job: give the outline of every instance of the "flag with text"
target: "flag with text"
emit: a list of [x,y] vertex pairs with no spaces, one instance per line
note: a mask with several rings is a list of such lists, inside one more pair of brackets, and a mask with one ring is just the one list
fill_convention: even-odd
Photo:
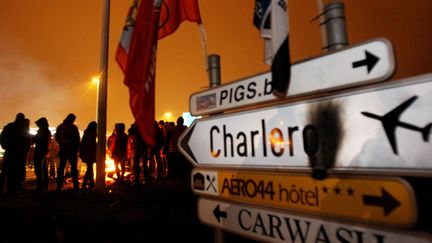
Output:
[[174,32],[180,25],[184,21],[188,21],[195,22],[198,24],[202,23],[199,9],[198,0],[164,0],[164,1],[161,7],[160,24],[158,38],[161,39],[170,34]]
[[[163,0],[161,7],[158,34],[158,39],[161,39],[177,30],[177,29],[183,21],[188,21],[195,22],[200,25],[202,24],[198,2],[197,0]],[[131,41],[136,22],[137,20],[138,8],[142,1],[143,0],[132,0],[131,6],[129,8],[124,27],[116,53],[116,60],[123,72],[126,70],[127,60]]]
[[254,20],[253,21],[255,26],[260,30],[260,35],[264,40],[264,59],[267,64],[271,65],[272,81],[273,93],[278,96],[285,96],[289,86],[291,71],[291,67],[289,47],[288,36],[289,38],[289,31],[287,7],[287,0],[255,0]]
[[139,132],[147,145],[152,146],[155,144],[155,129],[154,125],[155,115],[155,81],[157,44],[158,40],[170,34],[176,30],[183,21],[187,20],[201,24],[201,19],[197,0],[133,0],[128,13],[116,54],[116,60],[125,75],[124,84],[129,87],[130,101],[130,106]]
[[130,106],[139,132],[147,145],[151,146],[155,146],[155,135],[156,133],[154,125],[155,115],[155,79],[156,63],[157,37],[160,11],[160,7],[152,0],[142,0],[138,5],[137,13],[129,48],[129,52],[127,56],[127,65],[125,71],[125,78],[124,83],[128,86],[130,95]]

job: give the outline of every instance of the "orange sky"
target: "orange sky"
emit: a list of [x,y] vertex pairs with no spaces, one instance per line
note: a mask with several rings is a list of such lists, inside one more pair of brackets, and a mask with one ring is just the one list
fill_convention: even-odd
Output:
[[[51,126],[57,126],[70,111],[76,114],[78,126],[82,129],[96,116],[96,87],[90,85],[91,77],[97,74],[99,69],[100,39],[103,0],[0,0],[0,127],[14,119],[16,112],[22,112],[33,121],[43,116],[47,117]],[[432,72],[432,17],[432,0],[407,1],[403,0],[345,0],[349,42],[353,44],[377,37],[386,37],[394,44],[396,54],[397,68],[393,79]],[[222,72],[222,84],[269,70],[263,62],[263,42],[252,23],[253,0],[199,0],[202,18],[208,39],[208,53],[217,53],[221,56]],[[183,112],[188,110],[189,95],[208,85],[208,81],[200,45],[198,29],[194,23],[184,22],[175,33],[159,41],[156,77],[156,119],[162,119],[165,112],[173,112],[173,120]],[[114,55],[130,1],[126,0],[111,0],[111,13],[107,129],[111,129],[116,122],[125,122],[128,126],[133,121],[128,102],[128,90],[123,84],[123,76],[114,59]],[[291,58],[293,62],[319,55],[321,51],[320,30],[317,22],[309,23],[318,13],[316,0],[289,0]]]

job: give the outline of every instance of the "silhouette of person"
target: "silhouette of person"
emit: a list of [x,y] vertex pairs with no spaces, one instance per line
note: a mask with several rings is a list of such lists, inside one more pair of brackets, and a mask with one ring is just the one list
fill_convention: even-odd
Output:
[[26,132],[24,133],[27,138],[25,139],[26,141],[26,148],[20,156],[19,155],[18,162],[19,168],[20,178],[18,186],[19,190],[22,191],[24,190],[22,186],[22,185],[25,181],[26,177],[26,169],[27,161],[30,161],[29,162],[33,160],[33,151],[29,151],[31,150],[32,140],[32,136],[30,133],[30,120],[27,118],[24,119],[25,128]]
[[36,190],[39,191],[48,190],[49,181],[48,170],[48,166],[46,158],[48,153],[51,137],[51,133],[49,129],[49,125],[47,120],[44,116],[35,122],[39,128],[36,135],[33,136],[33,143],[35,144],[34,157],[34,166],[36,178]]
[[59,146],[57,142],[54,138],[55,137],[51,136],[48,153],[47,154],[47,162],[49,169],[49,173],[50,177],[55,178],[56,174],[56,170],[59,163],[59,154],[58,156],[59,150]]
[[[123,182],[125,171],[125,163],[127,159],[127,150],[128,136],[125,132],[125,124],[123,123],[117,123],[115,126],[115,139],[111,138],[111,144],[107,145],[112,148],[112,152],[111,157],[114,160],[115,164],[115,168],[118,180]],[[112,147],[112,141],[114,141],[114,146]],[[121,167],[119,170],[119,166]]]
[[107,142],[107,151],[110,157],[111,157],[112,153],[114,149],[116,133],[116,128],[115,126],[117,125],[116,123],[112,132],[112,134],[108,137]]
[[15,121],[7,124],[3,129],[1,135],[1,145],[5,151],[4,155],[3,166],[2,171],[0,175],[0,193],[3,194],[3,189],[6,183],[7,189],[8,194],[15,194],[22,190],[21,186],[22,172],[20,169],[23,167],[20,164],[25,156],[30,146],[30,135],[27,128],[25,120],[25,115],[22,113],[18,113],[16,116]]
[[170,170],[169,171],[169,175],[171,178],[182,179],[188,179],[190,172],[192,168],[191,164],[182,156],[178,149],[177,144],[178,140],[181,135],[186,129],[187,127],[183,125],[184,121],[183,117],[178,117],[177,121],[177,125],[173,128],[171,137],[169,143],[169,157],[168,161]]
[[74,123],[76,116],[71,113],[66,118],[56,129],[55,138],[59,145],[59,154],[60,160],[58,169],[57,174],[57,190],[61,190],[63,186],[64,180],[64,173],[65,167],[67,162],[69,162],[71,170],[71,174],[73,183],[74,190],[79,190],[78,173],[77,166],[78,154],[80,143],[80,136],[78,128]]
[[135,156],[135,151],[136,153],[135,146],[135,136],[132,132],[131,134],[131,130],[134,125],[132,124],[128,131],[127,136],[128,134],[127,152],[127,161],[129,168],[128,168],[130,172],[133,172],[133,163]]
[[152,176],[153,179],[156,180],[163,174],[162,168],[163,168],[162,164],[161,155],[160,155],[164,144],[164,140],[163,131],[160,129],[157,121],[154,121],[155,133],[155,146],[151,147],[148,152],[149,154],[151,169],[153,175]]
[[141,162],[142,160],[143,168],[144,179],[146,182],[150,182],[150,174],[149,169],[147,165],[148,155],[147,146],[140,135],[137,128],[136,124],[132,124],[128,131],[130,140],[134,141],[133,142],[134,152],[133,160],[134,182],[134,186],[136,187],[140,187]]
[[168,122],[166,123],[162,120],[161,119],[158,123],[160,131],[162,132],[163,136],[163,144],[160,153],[161,160],[159,174],[160,177],[166,177],[168,173],[168,164],[167,159],[166,157],[169,150],[169,146],[168,141],[169,141],[167,127],[169,123]]
[[81,142],[80,147],[80,151],[79,155],[82,161],[87,164],[87,169],[84,177],[82,185],[82,189],[86,189],[87,182],[90,190],[94,187],[95,183],[94,178],[93,165],[96,161],[96,157],[97,141],[96,143],[97,135],[97,124],[94,120],[88,124],[88,125],[84,132]]

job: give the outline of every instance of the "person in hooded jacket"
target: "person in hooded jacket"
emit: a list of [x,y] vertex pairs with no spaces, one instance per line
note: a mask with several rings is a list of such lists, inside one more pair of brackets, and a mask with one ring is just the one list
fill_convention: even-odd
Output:
[[84,177],[82,185],[82,189],[86,189],[87,182],[90,190],[94,187],[95,183],[94,178],[93,165],[96,161],[96,157],[97,141],[96,143],[97,135],[97,124],[94,120],[88,124],[88,125],[84,132],[81,142],[80,147],[80,157],[83,162],[87,164],[87,169]]
[[78,190],[79,186],[77,164],[79,148],[80,144],[80,136],[78,128],[74,123],[76,118],[75,114],[70,113],[66,118],[56,129],[55,138],[59,145],[59,153],[60,161],[59,166],[57,172],[57,190],[59,191],[62,189],[64,181],[64,172],[67,161],[70,165],[72,178],[74,190]]
[[48,171],[48,167],[46,157],[48,153],[51,136],[51,133],[49,129],[49,125],[47,120],[44,116],[35,122],[39,128],[36,135],[34,135],[32,141],[35,145],[34,156],[34,166],[36,178],[36,190],[39,191],[48,190],[49,180]]
[[141,136],[140,135],[136,123],[134,123],[128,131],[130,140],[134,145],[130,145],[134,148],[133,160],[134,184],[135,187],[140,187],[141,161],[143,170],[144,178],[146,182],[150,181],[150,173],[149,169],[147,165],[148,155],[148,148]]
[[[127,159],[127,150],[128,136],[125,132],[125,124],[123,123],[119,123],[115,124],[115,136],[109,138],[112,138],[107,140],[109,141],[108,147],[112,148],[112,152],[111,157],[114,160],[115,164],[115,169],[117,177],[119,182],[123,182],[125,173],[125,163]],[[119,170],[119,166],[121,167]]]

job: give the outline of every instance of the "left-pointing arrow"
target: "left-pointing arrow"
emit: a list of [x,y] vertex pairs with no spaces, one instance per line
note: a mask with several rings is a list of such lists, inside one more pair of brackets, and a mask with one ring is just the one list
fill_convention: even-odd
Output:
[[227,218],[227,213],[225,212],[220,210],[220,205],[218,204],[216,208],[213,211],[213,213],[218,221],[219,222],[220,222],[220,218]]
[[189,141],[195,128],[196,123],[193,123],[184,133],[180,138],[178,142],[178,147],[182,150],[189,156],[192,161],[190,161],[196,164],[196,159],[189,145]]
[[359,68],[357,67],[367,66],[367,70],[368,74],[369,74],[371,70],[372,70],[379,60],[380,58],[365,50],[365,59],[353,62],[352,65],[353,68]]
[[392,212],[394,210],[402,204],[384,189],[385,188],[381,188],[382,192],[382,195],[380,196],[364,195],[363,198],[363,204],[365,205],[381,207],[384,209],[384,215],[386,216]]

